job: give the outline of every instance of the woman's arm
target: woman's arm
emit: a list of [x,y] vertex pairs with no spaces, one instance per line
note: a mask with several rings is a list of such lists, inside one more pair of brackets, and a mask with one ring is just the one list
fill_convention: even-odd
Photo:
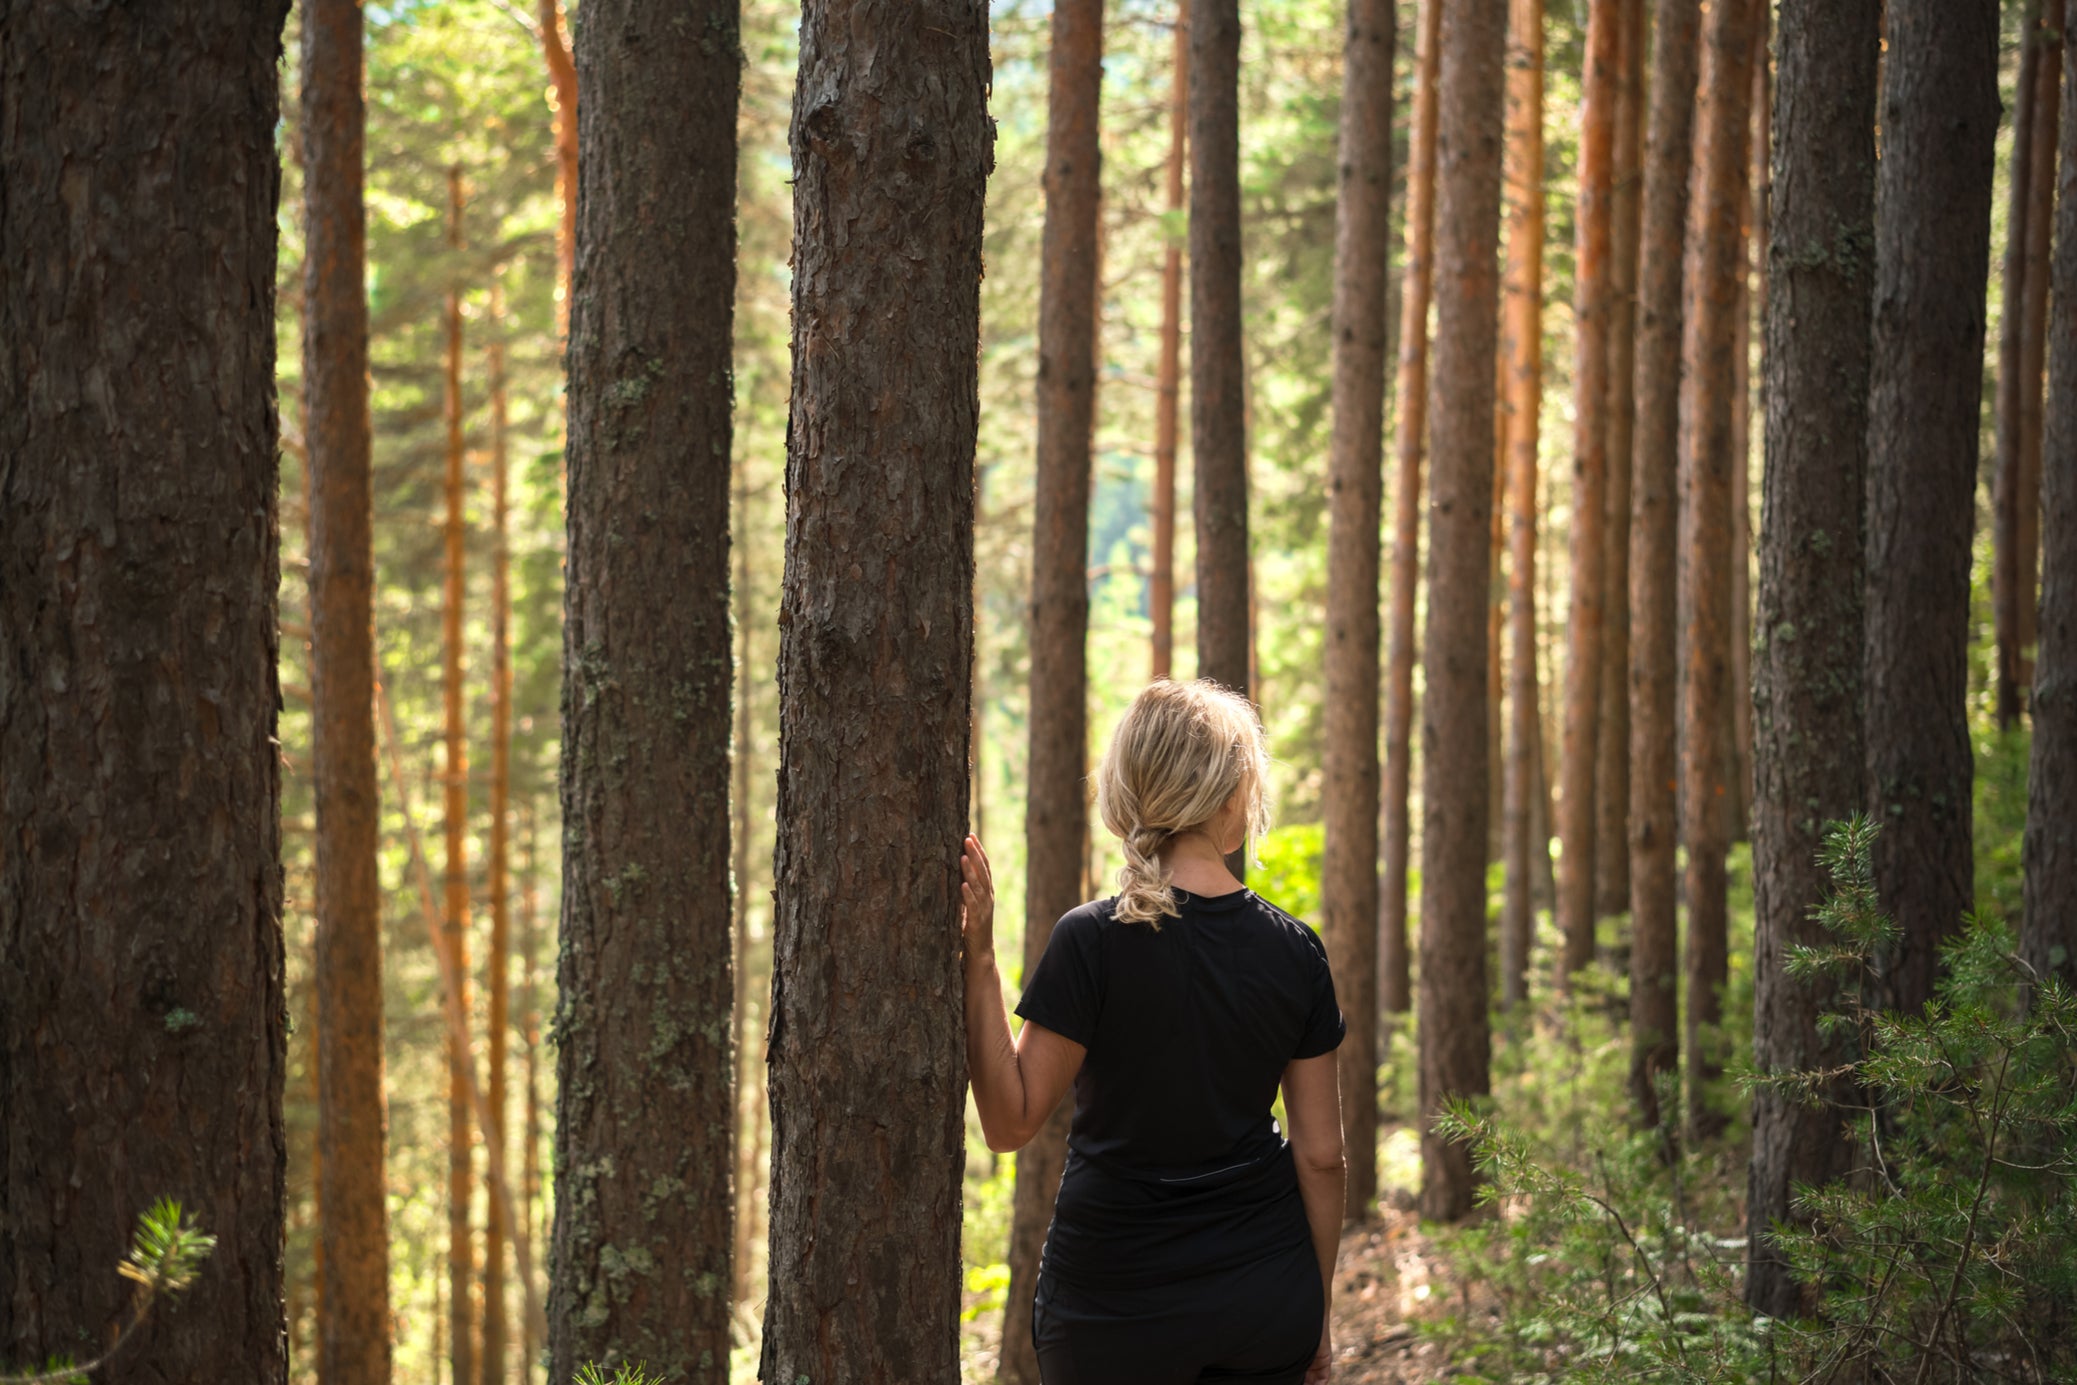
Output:
[[1329,1329],[1334,1276],[1346,1198],[1346,1162],[1342,1134],[1335,1053],[1329,1053],[1288,1063],[1282,1078],[1285,1110],[1301,1193],[1318,1262],[1325,1306],[1319,1352],[1306,1376],[1307,1385],[1326,1382],[1332,1353]]
[[994,1152],[1012,1152],[1030,1141],[1060,1101],[1082,1063],[1085,1047],[1030,1021],[1013,1039],[994,952],[992,873],[977,837],[967,836],[962,855],[962,901],[964,909],[965,1018],[972,1089],[987,1144]]

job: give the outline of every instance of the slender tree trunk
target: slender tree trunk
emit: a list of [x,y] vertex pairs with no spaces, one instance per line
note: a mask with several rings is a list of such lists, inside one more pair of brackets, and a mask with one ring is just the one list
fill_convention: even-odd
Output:
[[[588,0],[576,41],[582,157],[570,352],[563,744],[563,887],[557,1018],[556,1188],[549,1314],[550,1380],[567,1382],[581,1362],[639,1360],[673,1382],[725,1382],[729,1363],[733,1234],[733,976],[729,752],[733,675],[728,566],[739,24],[735,0],[703,2],[682,25],[651,24],[633,0]],[[672,1135],[658,1140],[653,1122],[659,1099],[669,1101]]]
[[1428,396],[1428,319],[1433,293],[1433,249],[1437,147],[1437,106],[1442,0],[1419,0],[1405,228],[1406,246],[1395,396],[1398,401],[1391,588],[1388,618],[1384,782],[1382,817],[1383,885],[1380,912],[1380,998],[1387,1013],[1405,1013],[1412,1005],[1408,927],[1413,681],[1421,499]]
[[[1103,0],[1057,0],[1052,16],[1039,327],[1037,423],[1030,618],[1029,731],[1025,820],[1026,881],[1023,975],[1032,975],[1059,917],[1082,903],[1087,815],[1088,510],[1090,500],[1099,282],[1098,216],[1100,201],[1099,105],[1103,47]],[[1018,1152],[1009,1253],[1010,1282],[998,1372],[1007,1385],[1039,1385],[1039,1370],[1032,1342],[1032,1304],[1041,1252],[1064,1165],[1072,1099],[1064,1095],[1033,1140]]]
[[1749,154],[1747,231],[1742,240],[1739,276],[1741,297],[1733,359],[1734,367],[1731,494],[1733,527],[1730,597],[1731,629],[1729,643],[1731,777],[1729,781],[1727,830],[1731,841],[1749,841],[1753,802],[1754,732],[1752,698],[1752,577],[1751,456],[1753,400],[1752,353],[1756,319],[1764,330],[1769,147],[1771,139],[1771,15],[1763,3],[1755,22],[1751,106],[1752,131]]
[[1429,1124],[1448,1098],[1481,1095],[1489,1089],[1490,1046],[1487,1016],[1485,855],[1487,803],[1484,621],[1488,587],[1495,360],[1497,348],[1497,239],[1500,190],[1506,0],[1461,0],[1446,7],[1440,31],[1436,235],[1438,298],[1431,408],[1434,464],[1430,510],[1429,610],[1424,657],[1428,694],[1423,703],[1423,743],[1429,754],[1425,771],[1419,1032],[1424,1216],[1452,1221],[1470,1212],[1475,1183],[1469,1148],[1430,1133]]
[[577,71],[564,37],[562,0],[537,0],[537,21],[550,80],[549,92],[557,162],[556,185],[560,212],[557,235],[558,280],[556,288],[558,334],[566,340],[568,333],[571,289],[575,263],[579,147]]
[[1534,933],[1533,804],[1540,719],[1535,586],[1538,531],[1544,209],[1543,163],[1544,0],[1511,0],[1507,76],[1505,175],[1507,242],[1503,295],[1504,414],[1510,418],[1506,451],[1509,567],[1509,714],[1504,756],[1505,890],[1499,945],[1502,1005],[1511,1008],[1526,1000],[1530,949]]
[[1991,488],[1993,543],[1992,589],[1995,643],[1994,696],[1999,727],[2009,730],[2022,711],[2019,523],[2025,469],[2022,439],[2023,344],[2028,278],[2037,268],[2029,257],[2034,142],[2037,128],[2034,109],[2040,87],[2038,76],[2043,45],[2040,27],[2045,0],[2028,0],[2021,30],[2020,58],[2016,84],[2005,247],[2002,268],[2002,311],[1995,389],[1995,457]]
[[[1785,975],[1787,948],[1828,941],[1812,914],[1830,887],[1817,858],[1825,824],[1854,816],[1862,801],[1863,529],[1875,173],[1875,111],[1882,0],[1786,0],[1781,10],[1770,239],[1779,246],[1765,317],[1766,457],[1755,678],[1755,795],[1753,837],[1755,912],[1754,1064],[1766,1072],[1835,1068],[1851,1057],[1842,1037],[1827,1037],[1817,1024],[1830,995]],[[1747,1301],[1757,1311],[1784,1318],[1815,1309],[1766,1233],[1790,1219],[1793,1186],[1823,1184],[1847,1172],[1854,1147],[1841,1136],[1851,1083],[1831,1082],[1816,1107],[1764,1088],[1755,1093],[1750,1174]]]
[[979,308],[984,183],[992,160],[987,12],[971,3],[809,0],[804,11],[794,125],[794,369],[787,472],[789,518],[779,666],[781,733],[770,1082],[773,1131],[770,1280],[760,1376],[765,1380],[870,1381],[949,1385],[958,1380],[959,1248],[965,1083],[957,845],[966,826]]
[[[492,278],[486,372],[491,406],[491,445],[493,542],[490,813],[486,886],[491,917],[490,955],[485,969],[488,998],[486,1099],[490,1116],[500,1135],[500,1153],[509,1127],[507,1119],[507,1051],[510,1020],[509,817],[511,717],[510,584],[507,490],[508,457],[503,294],[500,280]],[[490,1217],[485,1226],[481,1379],[484,1385],[500,1385],[507,1377],[507,1340],[504,1238],[496,1217]],[[511,1171],[500,1166],[493,1176],[507,1179]]]
[[1572,533],[1563,737],[1557,824],[1559,839],[1557,926],[1563,941],[1560,975],[1566,979],[1592,961],[1594,946],[1595,775],[1597,771],[1605,590],[1605,526],[1607,499],[1607,426],[1614,127],[1619,84],[1620,0],[1591,0],[1587,33],[1581,132],[1574,317],[1576,326]]
[[1624,914],[1629,908],[1630,713],[1628,687],[1630,627],[1628,602],[1635,404],[1636,327],[1642,203],[1642,145],[1645,120],[1643,66],[1646,37],[1644,0],[1618,0],[1617,72],[1612,154],[1608,332],[1603,632],[1595,800],[1594,914],[1598,918]]
[[309,486],[309,615],[315,813],[317,1154],[314,1163],[318,1261],[328,1266],[317,1301],[318,1378],[326,1385],[388,1385],[391,1376],[385,1162],[381,894],[377,860],[380,810],[374,749],[372,493],[363,171],[365,118],[361,85],[363,37],[360,6],[352,0],[312,0],[301,21],[302,146],[305,162],[304,360],[306,469]]
[[[1157,374],[1155,480],[1152,506],[1153,562],[1150,597],[1152,624],[1151,678],[1170,677],[1173,667],[1174,564],[1183,263],[1185,240],[1171,225],[1165,233],[1161,296],[1161,320]],[[1170,141],[1165,170],[1165,206],[1172,223],[1185,214],[1185,173],[1188,115],[1189,31],[1187,21],[1188,0],[1177,0],[1169,109]]]
[[1339,154],[1340,180],[1336,228],[1326,661],[1325,676],[1322,902],[1323,930],[1349,1030],[1338,1053],[1344,1143],[1349,1163],[1346,1215],[1352,1223],[1365,1217],[1376,1197],[1378,915],[1380,546],[1392,149],[1391,132],[1395,15],[1391,0],[1351,0],[1347,16]]
[[2020,469],[2015,533],[2017,606],[2017,679],[2023,703],[2033,679],[2032,650],[2038,637],[2038,556],[2042,538],[2040,494],[2042,485],[2044,396],[2055,187],[2057,183],[2057,137],[2065,47],[2063,40],[2066,0],[2044,0],[2038,37],[2039,59],[2031,121],[2034,125],[2026,232],[2027,275],[2023,300],[2020,357]]
[[1939,942],[1958,929],[1973,900],[1971,797],[1972,757],[1966,721],[1969,568],[1978,436],[1994,139],[1998,119],[1996,7],[1936,0],[1888,0],[1880,124],[1867,519],[1866,801],[1883,830],[1874,847],[1875,876],[1884,904],[1901,928],[1900,943],[1883,961],[1876,997],[1888,1007],[1915,1012],[1932,993]]
[[[747,542],[735,545],[735,578],[732,590],[736,636],[731,812],[731,875],[735,885],[733,901],[733,1005],[732,1045],[736,1090],[732,1105],[731,1147],[736,1169],[731,1295],[732,1303],[742,1304],[751,1298],[750,1267],[754,1210],[749,1193],[755,1182],[755,1166],[748,1158],[747,1126],[753,1119],[748,1097],[756,1089],[750,1022],[753,993],[750,986],[748,913],[753,772],[751,699],[753,694],[751,547]],[[732,506],[738,525],[746,525],[748,490],[738,461]]]
[[2053,271],[2053,314],[2048,323],[2050,375],[2042,457],[2041,514],[2044,539],[2039,650],[2031,699],[2033,724],[2026,837],[2022,954],[2039,973],[2058,972],[2068,984],[2077,983],[2077,64],[2067,63],[2060,112],[2059,193]]
[[135,1286],[115,1274],[140,1214],[167,1195],[219,1243],[203,1274],[95,1379],[119,1385],[166,1381],[286,1381],[283,1302],[285,997],[279,833],[276,323],[278,65],[284,5],[237,2],[107,8],[15,4],[0,17],[0,567],[0,1053],[0,1361],[34,1370],[53,1355],[92,1356],[133,1300]]
[[1657,1084],[1679,1064],[1677,1004],[1675,660],[1680,352],[1683,333],[1682,273],[1699,59],[1700,0],[1655,0],[1646,163],[1644,173],[1635,395],[1630,582],[1631,793],[1630,798],[1632,1096],[1642,1125],[1662,1125]]
[[[530,794],[526,814],[527,834],[526,857],[519,889],[522,968],[522,1031],[524,1046],[524,1102],[521,1180],[517,1216],[531,1244],[539,1245],[537,1216],[541,1195],[539,1152],[541,1134],[539,1069],[540,1031],[538,988],[538,967],[536,822]],[[529,1385],[545,1339],[544,1324],[536,1320],[537,1297],[533,1283],[522,1283],[522,1296],[529,1309],[522,1317],[522,1353],[520,1377],[522,1385]]]
[[[445,339],[443,414],[445,427],[445,492],[442,649],[443,667],[443,743],[444,902],[441,941],[457,983],[457,1005],[467,1015],[469,886],[466,856],[468,775],[463,676],[465,557],[461,288],[457,277],[447,291],[443,315]],[[473,1061],[464,1034],[449,1034],[448,1258],[450,1327],[449,1362],[452,1381],[460,1385],[475,1379],[474,1252],[469,1216],[472,1193],[472,1123],[467,1092]],[[463,248],[465,201],[461,166],[448,169],[447,243],[453,253]]]

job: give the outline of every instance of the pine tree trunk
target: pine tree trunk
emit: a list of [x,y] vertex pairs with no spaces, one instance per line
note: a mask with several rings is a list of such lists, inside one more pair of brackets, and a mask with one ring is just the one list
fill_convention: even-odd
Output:
[[[469,1012],[468,975],[469,879],[466,859],[468,774],[463,677],[465,555],[461,289],[457,278],[447,290],[443,315],[445,345],[443,411],[445,434],[445,496],[442,630],[444,890],[441,940],[457,990],[455,1004],[464,1016]],[[468,1095],[473,1059],[465,1042],[448,1033],[448,1194],[449,1362],[451,1378],[458,1385],[475,1380],[474,1254],[469,1215],[472,1195],[472,1118]],[[448,168],[448,249],[458,254],[464,243],[465,193],[459,164]]]
[[363,173],[365,117],[361,87],[363,38],[360,6],[351,0],[312,0],[301,17],[301,136],[305,164],[304,407],[309,506],[310,664],[315,815],[317,1159],[318,1260],[327,1267],[317,1304],[318,1374],[327,1385],[388,1385],[391,1375],[383,1074],[382,903],[378,862],[380,811],[374,744],[372,495]]
[[[1181,362],[1181,322],[1184,242],[1171,229],[1165,236],[1161,292],[1161,311],[1156,402],[1155,485],[1151,509],[1153,561],[1150,589],[1152,631],[1151,678],[1169,677],[1173,670],[1174,571],[1176,480]],[[1165,170],[1165,205],[1172,222],[1185,214],[1185,172],[1188,114],[1189,31],[1187,21],[1188,0],[1177,0],[1169,107],[1170,141]]]
[[1380,544],[1392,151],[1391,131],[1395,16],[1391,0],[1351,0],[1347,17],[1339,154],[1340,182],[1336,227],[1326,665],[1325,670],[1322,903],[1323,932],[1348,1029],[1338,1055],[1344,1144],[1349,1165],[1346,1216],[1361,1221],[1376,1198],[1378,917]]
[[1882,831],[1874,847],[1875,876],[1882,900],[1901,928],[1900,944],[1884,960],[1876,998],[1889,1007],[1916,1012],[1932,992],[1939,942],[1957,930],[1973,902],[1971,794],[1972,756],[1966,721],[1969,570],[1976,468],[1995,129],[1998,121],[1996,8],[1939,0],[1888,0],[1880,122],[1867,518],[1866,695],[1867,801]]
[[564,37],[564,21],[561,0],[537,0],[537,21],[549,76],[557,168],[556,185],[559,207],[557,250],[559,276],[556,293],[558,333],[567,341],[576,244],[579,141],[577,72]]
[[[534,809],[530,796],[527,801],[527,844],[525,866],[519,889],[522,969],[522,1013],[524,1102],[520,1188],[516,1215],[531,1245],[540,1245],[537,1215],[541,1199],[539,1153],[541,1134],[539,1064],[541,1041],[538,990],[538,939],[536,903],[537,866]],[[538,1319],[539,1300],[533,1283],[523,1283],[522,1300],[528,1306],[522,1320],[521,1385],[531,1385],[533,1370],[544,1345],[545,1324]]]
[[2030,702],[2033,726],[2026,835],[2022,954],[2038,973],[2058,972],[2067,984],[2077,984],[2077,64],[2067,63],[2060,113],[2059,195],[2053,270],[2053,314],[2048,322],[2050,375],[2042,457],[2041,514],[2044,539],[2038,657]]
[[1739,271],[1741,299],[1737,317],[1738,341],[1734,349],[1734,398],[1731,495],[1733,523],[1729,639],[1731,770],[1727,827],[1730,841],[1750,841],[1753,799],[1752,600],[1753,536],[1751,506],[1751,457],[1754,378],[1752,360],[1755,333],[1764,334],[1769,145],[1771,141],[1771,18],[1764,3],[1755,23],[1748,184],[1748,211]]
[[1490,1052],[1487,1014],[1485,852],[1488,805],[1484,627],[1488,588],[1497,337],[1497,240],[1500,190],[1506,0],[1462,0],[1445,8],[1440,33],[1435,259],[1439,284],[1431,404],[1432,486],[1423,740],[1426,749],[1418,1027],[1423,1166],[1422,1215],[1452,1221],[1471,1211],[1475,1178],[1468,1146],[1443,1140],[1428,1129],[1445,1100],[1487,1092]]
[[[485,976],[488,995],[486,1100],[489,1118],[499,1135],[497,1154],[486,1148],[494,1179],[508,1179],[511,1171],[501,1165],[507,1130],[507,1052],[510,1017],[509,824],[511,715],[510,586],[507,498],[508,446],[502,283],[494,277],[490,289],[489,339],[486,345],[488,387],[490,396],[493,536],[490,813],[486,889],[491,917],[491,936]],[[502,1385],[507,1376],[507,1340],[504,1230],[493,1215],[485,1225],[481,1373],[482,1385]]]
[[1642,1125],[1662,1125],[1657,1084],[1678,1066],[1676,882],[1676,572],[1680,359],[1684,320],[1682,281],[1699,58],[1700,0],[1656,0],[1652,38],[1647,155],[1644,172],[1636,365],[1630,582],[1631,793],[1630,802],[1632,1096]]
[[982,195],[991,160],[987,12],[967,2],[809,1],[804,12],[794,125],[794,375],[789,430],[787,563],[780,618],[781,757],[770,1076],[773,1131],[770,1269],[762,1379],[950,1385],[957,1381],[965,1074],[957,847],[966,825]]
[[[1766,467],[1754,675],[1755,731],[1753,842],[1755,921],[1754,1065],[1770,1072],[1835,1067],[1850,1056],[1841,1040],[1820,1034],[1817,1020],[1828,995],[1783,974],[1787,948],[1830,940],[1811,915],[1830,887],[1817,857],[1826,823],[1852,817],[1862,804],[1863,524],[1875,172],[1875,108],[1882,0],[1786,0],[1781,9],[1771,208],[1771,279],[1765,324]],[[1809,1106],[1767,1089],[1754,1095],[1746,1301],[1757,1311],[1784,1318],[1815,1309],[1765,1233],[1790,1217],[1793,1185],[1818,1186],[1847,1172],[1853,1150],[1840,1136],[1852,1084],[1830,1084],[1822,1106]]]
[[2020,354],[2020,469],[2015,530],[2017,609],[2017,683],[2024,703],[2033,678],[2032,650],[2038,637],[2038,555],[2042,537],[2040,496],[2043,458],[2044,381],[2047,364],[2047,323],[2052,253],[2054,190],[2057,179],[2057,132],[2065,50],[2064,38],[2065,0],[2044,0],[2038,39],[2039,59],[2031,120],[2034,126],[2026,232],[2027,275],[2023,300]]
[[1198,613],[1197,674],[1246,695],[1251,688],[1248,581],[1248,522],[1242,333],[1238,107],[1240,23],[1238,0],[1189,0],[1191,56],[1189,66],[1189,217],[1191,448],[1195,472],[1194,503]]
[[[734,0],[702,4],[681,24],[648,23],[639,4],[589,0],[576,38],[581,182],[569,358],[569,431],[563,718],[563,895],[556,1023],[558,1084],[548,1340],[552,1381],[568,1381],[580,1363],[638,1360],[672,1382],[725,1382],[730,1345],[734,1194],[729,750],[733,675],[728,564],[739,32]],[[656,1138],[659,1102],[670,1109],[670,1138]]]
[[1594,912],[1598,919],[1623,914],[1629,909],[1630,712],[1628,682],[1630,648],[1628,595],[1635,409],[1636,328],[1642,203],[1642,143],[1645,116],[1643,66],[1646,37],[1644,0],[1618,0],[1617,87],[1613,134],[1608,327],[1607,467],[1602,666],[1597,744]]
[[[732,1303],[743,1304],[751,1298],[750,1268],[754,1210],[748,1191],[755,1185],[755,1167],[748,1157],[748,1126],[754,1122],[749,1099],[756,1087],[753,1065],[760,1052],[752,1046],[748,909],[752,821],[751,794],[756,777],[753,767],[751,702],[755,672],[750,634],[754,621],[749,545],[746,541],[735,546],[736,567],[732,593],[736,633],[734,726],[732,747],[731,872],[734,883],[732,956],[733,960],[732,1045],[736,1090],[732,1104],[731,1148],[736,1168],[731,1295]],[[739,458],[736,468],[732,505],[737,524],[747,528],[748,490]]]
[[1558,862],[1557,928],[1564,943],[1559,976],[1566,979],[1592,961],[1595,939],[1594,893],[1597,815],[1594,793],[1597,770],[1606,574],[1607,432],[1614,128],[1618,96],[1620,20],[1618,0],[1591,0],[1584,60],[1574,313],[1576,336],[1574,372],[1573,509],[1563,727],[1557,826],[1562,849]]
[[[1057,0],[1052,15],[1038,347],[1037,423],[1030,615],[1029,731],[1025,820],[1025,915],[1023,976],[1035,970],[1057,919],[1083,902],[1087,759],[1088,530],[1097,356],[1100,176],[1099,113],[1103,47],[1103,0]],[[1007,1385],[1039,1385],[1030,1318],[1040,1258],[1064,1164],[1072,1098],[1064,1095],[1035,1138],[1017,1153],[1009,1254],[1010,1280],[998,1372]]]
[[1501,462],[1507,467],[1509,656],[1508,720],[1503,791],[1505,890],[1499,941],[1502,1005],[1510,1009],[1526,1000],[1530,948],[1534,935],[1533,804],[1540,719],[1535,586],[1538,531],[1542,319],[1541,308],[1545,197],[1543,184],[1544,0],[1511,0],[1507,77],[1505,172],[1507,243],[1503,292],[1503,413],[1508,419],[1508,444]]
[[1993,618],[1996,653],[1993,678],[1996,714],[2000,728],[2009,730],[2022,711],[2019,563],[2019,527],[2025,468],[2022,439],[2023,368],[2021,364],[2028,279],[2038,269],[2029,257],[2034,142],[2038,125],[2034,115],[2042,50],[2040,23],[2045,0],[2029,0],[2022,24],[2020,58],[2016,84],[2005,247],[2002,265],[2002,311],[1995,389],[1995,458],[1991,486],[1993,545]]
[[1380,1000],[1386,1013],[1404,1014],[1412,1004],[1408,926],[1413,683],[1421,499],[1428,396],[1428,319],[1432,298],[1441,0],[1419,0],[1407,185],[1406,241],[1395,397],[1397,401],[1397,475],[1394,493],[1392,568],[1387,630],[1384,788],[1382,814],[1383,883],[1380,913]]
[[54,1355],[93,1356],[132,1304],[136,1286],[116,1274],[141,1212],[170,1195],[218,1247],[192,1289],[162,1305],[97,1382],[232,1381],[279,1385],[286,1380],[283,1261],[286,1037],[279,824],[276,275],[281,4],[197,3],[174,7],[14,5],[0,15],[0,574],[0,1024],[0,1362],[35,1370]]

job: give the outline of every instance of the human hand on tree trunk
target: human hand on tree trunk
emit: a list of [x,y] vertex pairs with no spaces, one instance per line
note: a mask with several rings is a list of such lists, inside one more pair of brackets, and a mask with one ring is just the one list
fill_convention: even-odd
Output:
[[969,834],[964,838],[961,865],[963,877],[961,888],[962,912],[962,933],[967,963],[972,965],[985,959],[992,962],[994,953],[993,930],[994,896],[991,867],[984,849],[976,836]]

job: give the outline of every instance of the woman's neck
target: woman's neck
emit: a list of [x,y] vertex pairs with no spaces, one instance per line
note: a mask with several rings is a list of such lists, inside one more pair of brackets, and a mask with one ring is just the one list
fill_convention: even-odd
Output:
[[1217,896],[1243,889],[1243,884],[1231,872],[1210,837],[1201,831],[1192,831],[1179,835],[1164,847],[1161,854],[1171,874],[1171,882],[1175,887],[1199,896]]

